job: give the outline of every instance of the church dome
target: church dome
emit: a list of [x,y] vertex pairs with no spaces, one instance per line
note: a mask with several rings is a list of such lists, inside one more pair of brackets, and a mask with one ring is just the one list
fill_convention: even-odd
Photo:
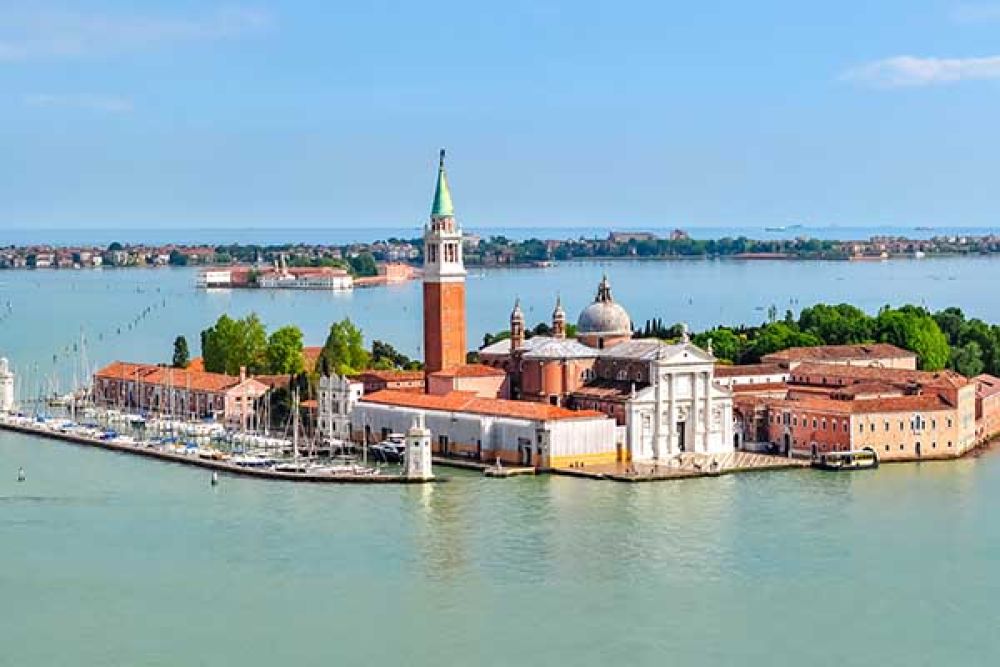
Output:
[[612,299],[609,285],[606,275],[599,286],[595,300],[582,311],[577,321],[577,335],[631,336],[631,319],[626,310]]

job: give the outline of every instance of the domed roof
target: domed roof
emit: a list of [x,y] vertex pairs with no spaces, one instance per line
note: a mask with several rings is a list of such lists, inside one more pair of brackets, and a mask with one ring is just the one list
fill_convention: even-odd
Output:
[[592,335],[596,334],[609,335],[631,335],[631,318],[625,309],[614,301],[611,295],[610,287],[606,275],[600,283],[595,300],[582,311],[577,321],[577,335]]

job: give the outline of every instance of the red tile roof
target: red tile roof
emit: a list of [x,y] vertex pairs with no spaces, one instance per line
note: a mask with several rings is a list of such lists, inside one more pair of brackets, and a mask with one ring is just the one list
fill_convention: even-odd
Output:
[[[137,381],[145,384],[171,386],[180,389],[187,389],[210,392],[223,392],[241,384],[240,378],[222,374],[160,366],[116,361],[95,373],[95,377],[118,380]],[[266,388],[263,384],[257,383],[262,388]]]
[[782,361],[837,361],[860,360],[874,360],[886,358],[911,358],[917,356],[913,353],[888,343],[872,343],[868,344],[844,345],[833,345],[810,347],[794,347],[763,356],[765,362]]
[[751,364],[739,365],[719,364],[715,365],[714,370],[715,377],[738,377],[787,374],[789,371],[776,364],[762,363],[760,364]]
[[453,391],[443,395],[420,394],[389,390],[384,390],[362,397],[361,402],[366,403],[449,412],[461,412],[542,421],[550,421],[576,419],[608,418],[603,413],[589,410],[573,410],[536,402],[478,398],[474,392]]
[[987,374],[980,374],[971,380],[976,383],[977,398],[986,398],[991,397],[1000,393],[1000,378]]
[[812,378],[838,378],[859,381],[867,381],[901,383],[913,383],[931,386],[936,385],[945,385],[956,388],[970,384],[968,379],[952,370],[945,370],[932,372],[901,369],[891,369],[878,367],[835,365],[816,363],[804,363],[791,370],[793,383],[798,378],[808,378],[808,383],[817,384]]
[[772,407],[785,408],[792,410],[814,410],[847,414],[865,414],[895,412],[911,412],[915,410],[935,411],[954,410],[953,407],[936,395],[912,395],[873,399],[841,400],[826,398],[779,399],[769,402]]

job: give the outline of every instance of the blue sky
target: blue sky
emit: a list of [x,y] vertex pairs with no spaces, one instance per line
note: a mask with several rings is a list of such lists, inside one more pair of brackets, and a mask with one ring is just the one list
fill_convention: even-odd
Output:
[[207,1],[0,2],[0,227],[78,227],[401,226],[421,223],[429,210],[437,148],[446,146],[458,214],[468,226],[758,226],[763,224],[999,226],[1000,3],[881,0],[877,2],[557,2],[510,0],[501,3],[296,0],[242,4]]

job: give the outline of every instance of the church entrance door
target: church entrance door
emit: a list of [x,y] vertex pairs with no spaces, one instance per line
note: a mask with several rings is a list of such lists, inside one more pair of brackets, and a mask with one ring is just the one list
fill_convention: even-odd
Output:
[[686,452],[686,421],[680,421],[676,423],[676,427],[678,435],[678,452]]

